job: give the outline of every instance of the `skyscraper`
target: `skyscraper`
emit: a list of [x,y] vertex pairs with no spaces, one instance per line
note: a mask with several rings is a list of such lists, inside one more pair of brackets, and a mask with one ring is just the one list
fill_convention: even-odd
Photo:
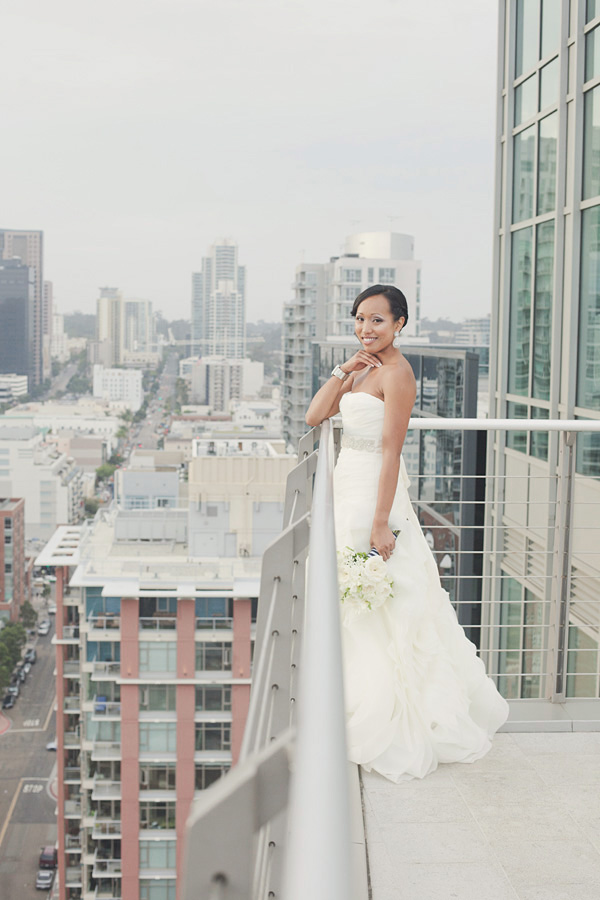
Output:
[[[600,419],[600,90],[600,3],[595,0],[501,0],[500,9],[496,165],[495,261],[490,362],[490,416],[496,417],[543,419]],[[568,457],[560,434],[534,431],[502,434],[490,449],[488,468],[495,480],[495,504],[489,513],[503,529],[503,552],[490,554],[491,615],[505,630],[508,653],[501,654],[501,667],[511,655],[524,660],[524,677],[500,671],[506,697],[544,697],[543,671],[552,604],[550,570],[560,530],[539,526],[552,520],[551,510],[557,500],[555,479],[551,477]],[[599,626],[597,609],[586,601],[600,591],[597,557],[586,545],[585,506],[577,503],[579,497],[590,503],[600,500],[600,434],[582,433],[577,436],[573,493],[574,524],[571,533],[572,566],[564,583],[569,585],[567,696],[598,696],[598,666]],[[510,519],[501,514],[504,490],[511,478],[519,478],[521,507],[511,509]]]
[[33,384],[33,371],[35,364],[33,359],[34,289],[35,274],[32,268],[17,259],[4,260],[0,259],[0,372],[28,376],[30,388]]
[[417,335],[419,330],[421,269],[420,263],[414,259],[414,240],[413,236],[387,232],[366,232],[352,235],[346,238],[343,254],[324,263],[301,264],[297,266],[293,300],[285,304],[283,329],[284,345],[283,392],[284,435],[293,446],[306,431],[305,414],[314,388],[312,377],[312,341],[354,334],[354,322],[350,315],[353,302],[357,295],[369,286],[377,283],[396,284],[406,296],[410,313],[405,335]]
[[32,346],[30,354],[30,369],[29,374],[31,385],[39,385],[44,377],[43,358],[43,232],[0,229],[0,260],[10,260],[16,257],[20,259],[22,265],[30,267],[33,271],[33,296],[32,317],[30,327]]
[[246,278],[245,267],[238,264],[238,248],[235,242],[226,238],[216,242],[209,248],[208,255],[202,259],[202,272],[192,273],[192,356],[218,356],[233,359],[245,357],[245,286]]
[[135,361],[135,355],[144,352],[152,352],[156,350],[155,320],[153,314],[151,301],[140,299],[125,299],[119,288],[103,287],[97,300],[96,332],[97,350],[97,360],[107,366],[127,364]]

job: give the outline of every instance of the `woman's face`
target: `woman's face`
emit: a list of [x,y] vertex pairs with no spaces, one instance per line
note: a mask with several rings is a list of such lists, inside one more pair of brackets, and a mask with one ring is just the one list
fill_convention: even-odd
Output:
[[404,321],[401,317],[398,321],[393,318],[387,298],[381,294],[366,298],[360,303],[355,319],[355,333],[366,350],[375,354],[387,348],[393,342],[396,332],[400,330]]

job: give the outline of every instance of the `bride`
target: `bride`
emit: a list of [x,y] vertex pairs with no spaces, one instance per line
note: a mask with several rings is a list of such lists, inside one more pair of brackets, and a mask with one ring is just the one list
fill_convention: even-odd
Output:
[[349,759],[396,782],[430,774],[440,763],[473,762],[489,752],[492,735],[506,721],[508,709],[458,622],[449,597],[441,587],[435,562],[408,497],[408,479],[401,453],[416,395],[416,384],[412,368],[395,344],[409,316],[405,295],[394,286],[374,285],[357,296],[352,309],[360,349],[335,370],[313,398],[305,419],[312,427],[341,411],[343,426],[342,447],[334,474],[335,523],[337,548],[367,552],[374,547],[387,565],[387,575],[393,586],[385,604],[358,612],[341,603]]

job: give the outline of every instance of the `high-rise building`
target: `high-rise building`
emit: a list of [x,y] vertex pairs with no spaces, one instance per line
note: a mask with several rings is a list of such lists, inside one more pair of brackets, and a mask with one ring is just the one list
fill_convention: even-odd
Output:
[[43,284],[42,315],[42,354],[43,376],[44,380],[50,378],[52,369],[51,362],[51,350],[53,319],[53,282],[45,280]]
[[236,243],[229,239],[223,239],[214,243],[202,261],[202,271],[192,275],[192,300],[191,313],[192,335],[192,356],[215,356],[237,359],[245,357],[245,306],[246,276],[245,267],[238,264],[238,248]]
[[142,374],[140,370],[118,368],[114,367],[106,368],[99,364],[93,364],[93,397],[121,404],[126,408],[136,413],[142,405],[144,396],[142,385]]
[[306,431],[305,414],[313,392],[312,369],[312,341],[354,334],[354,322],[350,314],[354,300],[361,291],[374,284],[393,284],[402,290],[407,299],[409,310],[409,321],[404,332],[407,336],[419,335],[421,268],[419,262],[414,259],[414,240],[413,236],[387,232],[365,232],[349,236],[346,240],[343,254],[325,263],[300,264],[296,269],[296,277],[293,285],[294,297],[284,308],[283,338],[284,344],[283,394],[284,430],[286,439],[294,446]]
[[[22,603],[27,599],[25,569],[25,501],[21,499],[0,497],[0,619],[18,621]],[[3,464],[0,456],[0,470]]]
[[32,386],[40,384],[44,377],[43,360],[43,231],[38,231],[0,229],[0,260],[10,260],[16,258],[20,259],[22,265],[27,266],[33,270],[33,294],[32,315],[30,327],[31,343],[29,372],[24,374],[29,374]]
[[34,314],[34,282],[35,274],[32,268],[23,264],[20,259],[0,260],[0,372],[27,376],[32,387],[35,383],[34,378],[35,366],[33,336]]
[[126,299],[118,288],[102,287],[97,302],[96,331],[96,344],[93,361],[102,363],[106,366],[136,364],[137,357],[142,357],[142,361],[150,360],[153,354],[157,354],[155,322],[150,301],[139,299]]
[[[589,0],[501,0],[500,14],[496,162],[495,260],[490,359],[490,416],[537,419],[600,419],[600,85],[600,3]],[[547,527],[557,498],[554,474],[568,463],[569,450],[560,434],[535,431],[500,434],[490,449],[487,469],[496,486],[489,520],[504,532],[489,556],[491,569],[488,577],[491,623],[499,623],[508,652],[500,654],[500,666],[512,665],[509,657],[524,661],[523,677],[501,669],[501,687],[507,697],[543,697],[552,605],[552,558],[557,556],[562,529]],[[598,696],[600,624],[597,605],[588,601],[600,593],[595,509],[600,498],[600,433],[581,433],[577,435],[570,507],[573,520],[569,533],[572,562],[563,584],[568,588],[568,661],[567,696]],[[503,509],[503,497],[512,479],[519,487],[519,503]]]

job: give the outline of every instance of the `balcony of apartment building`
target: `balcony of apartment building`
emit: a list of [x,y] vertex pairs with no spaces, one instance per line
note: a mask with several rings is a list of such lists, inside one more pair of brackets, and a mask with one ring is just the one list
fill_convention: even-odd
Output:
[[[412,499],[445,587],[466,630],[477,643],[489,674],[509,701],[510,714],[487,756],[471,765],[444,764],[426,778],[395,784],[347,763],[335,546],[332,511],[332,468],[340,435],[328,422],[300,440],[298,468],[290,474],[283,533],[264,554],[250,710],[239,765],[197,796],[188,824],[182,899],[282,896],[287,900],[379,900],[447,898],[592,898],[600,884],[597,796],[600,779],[600,568],[597,549],[600,526],[600,482],[592,466],[597,457],[599,422],[564,422],[420,419],[411,421],[412,432],[423,434],[430,470],[417,475],[427,486]],[[489,460],[500,451],[494,471],[461,472],[455,441],[440,440],[441,457],[433,453],[436,435],[448,433],[486,432]],[[202,731],[198,734],[199,747],[217,733]]]

